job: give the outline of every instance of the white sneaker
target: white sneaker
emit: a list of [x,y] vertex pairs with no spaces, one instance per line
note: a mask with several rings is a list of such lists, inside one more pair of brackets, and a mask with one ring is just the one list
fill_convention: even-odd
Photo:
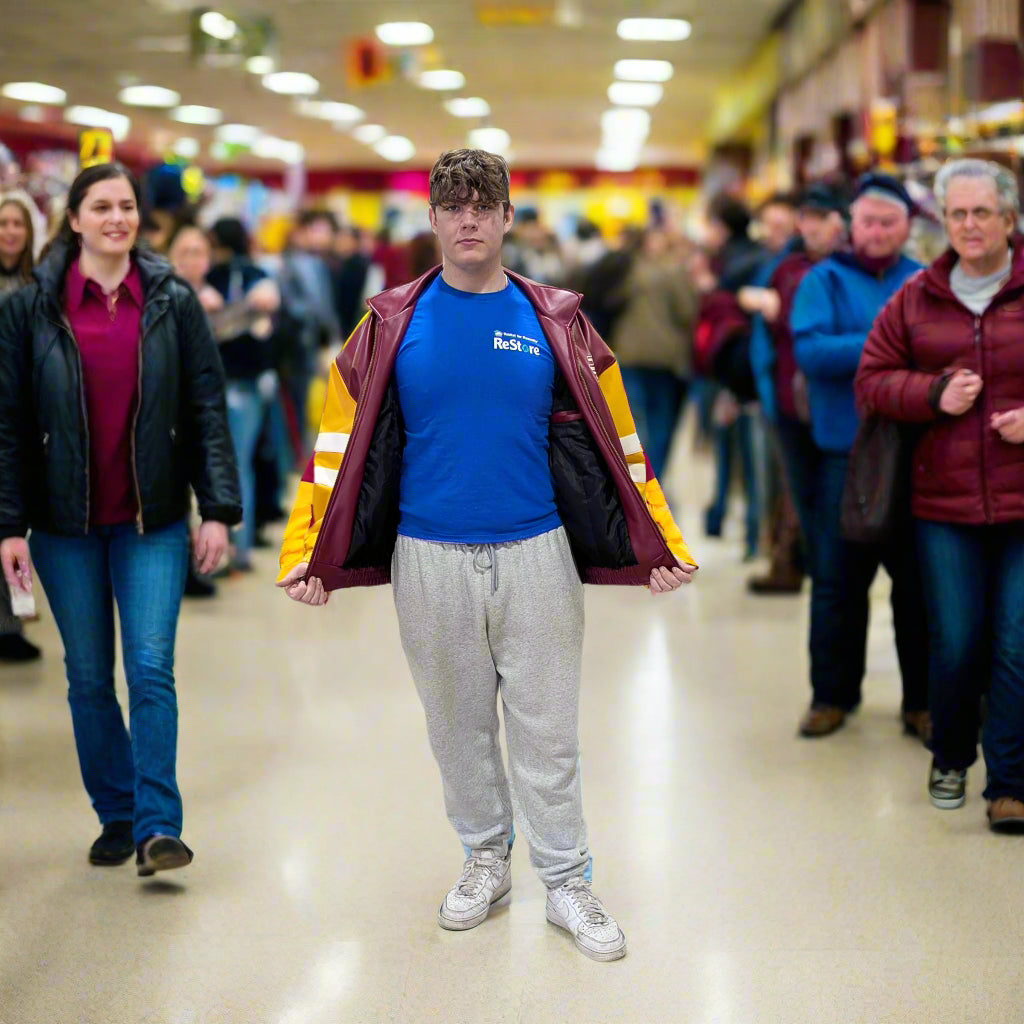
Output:
[[578,949],[592,959],[600,961],[613,961],[626,955],[626,938],[616,922],[605,910],[599,899],[593,894],[590,883],[579,876],[568,881],[558,888],[549,890],[547,895],[546,914],[548,921],[570,932]]
[[468,930],[481,924],[487,917],[491,906],[509,892],[511,885],[510,852],[503,858],[498,858],[494,850],[475,850],[465,862],[462,874],[457,884],[449,891],[439,909],[438,924],[446,930]]

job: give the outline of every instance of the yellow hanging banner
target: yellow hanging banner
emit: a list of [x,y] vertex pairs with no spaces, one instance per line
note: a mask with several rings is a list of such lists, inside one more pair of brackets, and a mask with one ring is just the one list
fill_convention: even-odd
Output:
[[83,130],[79,135],[79,150],[80,168],[85,169],[99,164],[112,163],[114,159],[114,142],[112,132],[108,129],[96,128]]

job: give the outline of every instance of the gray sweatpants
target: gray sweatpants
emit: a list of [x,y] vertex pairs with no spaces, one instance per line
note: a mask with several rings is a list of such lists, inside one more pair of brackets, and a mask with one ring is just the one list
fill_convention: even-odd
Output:
[[[398,536],[392,567],[393,591],[403,647],[424,708],[429,739],[441,772],[447,815],[465,848],[492,850],[504,857],[513,834],[513,813],[539,877],[551,889],[586,871],[590,859],[582,810],[578,739],[578,714],[584,614],[583,590],[563,528],[522,541],[482,546],[437,543]],[[497,693],[503,701],[509,768],[506,776],[498,739]]]

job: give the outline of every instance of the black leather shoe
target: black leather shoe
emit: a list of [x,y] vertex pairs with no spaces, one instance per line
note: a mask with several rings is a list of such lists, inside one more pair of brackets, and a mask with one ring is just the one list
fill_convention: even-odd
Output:
[[139,844],[137,850],[137,874],[142,877],[151,876],[157,872],[176,869],[186,866],[192,862],[194,854],[179,838],[160,834],[149,837]]
[[101,836],[94,842],[90,850],[89,859],[91,864],[101,866],[115,866],[125,863],[130,857],[135,848],[133,837],[133,823],[129,821],[114,821],[104,825]]
[[38,660],[41,656],[41,649],[29,642],[23,635],[15,633],[0,636],[0,662],[20,663]]
[[186,597],[207,598],[215,596],[217,592],[216,585],[208,580],[198,575],[190,570],[187,576],[185,586],[184,593]]

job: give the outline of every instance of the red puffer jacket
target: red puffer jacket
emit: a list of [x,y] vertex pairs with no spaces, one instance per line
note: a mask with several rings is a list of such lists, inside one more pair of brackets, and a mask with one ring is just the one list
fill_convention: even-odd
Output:
[[[854,385],[861,414],[874,411],[898,421],[927,425],[914,451],[912,478],[912,512],[921,519],[962,524],[990,524],[1024,520],[1024,445],[1009,444],[989,425],[992,414],[1024,407],[1024,238],[1014,238],[1011,278],[980,318],[958,301],[950,286],[950,275],[957,258],[952,250],[907,282],[882,311],[865,344]],[[983,389],[973,408],[960,417],[949,416],[937,410],[941,377],[959,368],[968,368],[982,376]]]

